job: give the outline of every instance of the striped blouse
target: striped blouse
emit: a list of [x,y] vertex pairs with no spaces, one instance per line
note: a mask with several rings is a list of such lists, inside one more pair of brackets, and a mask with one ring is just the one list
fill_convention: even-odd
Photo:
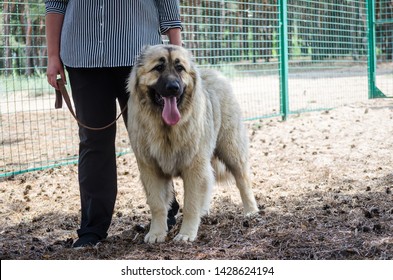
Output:
[[94,67],[109,67],[132,66],[144,45],[153,45],[162,43],[161,35],[171,28],[181,28],[179,0],[51,0],[45,0],[46,13],[55,13],[64,14],[64,19],[61,36],[60,55],[64,65],[71,67],[89,68]]

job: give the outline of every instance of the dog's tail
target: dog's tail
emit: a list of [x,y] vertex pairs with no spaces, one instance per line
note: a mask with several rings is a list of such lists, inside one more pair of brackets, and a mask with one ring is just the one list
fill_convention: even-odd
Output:
[[228,184],[228,185],[233,182],[234,178],[233,176],[226,167],[224,163],[219,159],[217,157],[213,157],[213,158],[211,161],[211,163],[215,173],[215,179],[217,183]]

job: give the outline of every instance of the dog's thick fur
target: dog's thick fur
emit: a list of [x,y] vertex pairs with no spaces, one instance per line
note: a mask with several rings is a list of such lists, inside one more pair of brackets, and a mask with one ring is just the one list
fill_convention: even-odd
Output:
[[173,197],[172,177],[180,176],[183,180],[184,190],[183,223],[175,240],[192,241],[196,238],[201,216],[208,212],[212,187],[214,183],[214,173],[211,160],[219,159],[234,176],[242,199],[246,214],[257,213],[258,209],[251,187],[248,170],[248,139],[241,118],[240,107],[236,101],[228,81],[217,72],[210,70],[198,70],[194,64],[190,53],[184,48],[171,45],[158,45],[145,48],[141,54],[129,77],[127,88],[130,94],[128,105],[128,130],[131,143],[139,167],[141,180],[145,190],[152,217],[150,229],[144,240],[149,243],[163,242],[167,234],[167,212]]

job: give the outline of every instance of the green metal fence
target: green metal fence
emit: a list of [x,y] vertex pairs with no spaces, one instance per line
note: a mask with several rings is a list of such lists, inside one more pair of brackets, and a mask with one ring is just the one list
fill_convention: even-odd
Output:
[[374,82],[370,90],[372,94],[371,98],[378,97],[393,97],[393,77],[392,72],[393,64],[392,66],[393,56],[393,0],[384,0],[376,1],[374,0],[370,2],[370,22],[373,26],[370,25],[370,29],[375,39],[370,47],[374,52],[372,58],[374,61],[370,63],[370,67],[377,66],[371,70],[375,69]]
[[[230,79],[246,120],[270,117],[286,118],[292,114],[315,110],[327,109],[372,98],[393,96],[393,0],[259,0],[251,1],[195,0],[185,1],[181,1],[182,22],[184,26],[183,37],[186,47],[192,51],[200,67],[209,67],[218,69]],[[46,56],[43,0],[29,1],[0,1],[0,177],[5,177],[28,171],[76,162],[78,145],[77,126],[67,109],[55,110],[53,90],[47,85],[45,76]],[[128,139],[123,125],[119,124],[117,147],[119,154],[129,151]]]

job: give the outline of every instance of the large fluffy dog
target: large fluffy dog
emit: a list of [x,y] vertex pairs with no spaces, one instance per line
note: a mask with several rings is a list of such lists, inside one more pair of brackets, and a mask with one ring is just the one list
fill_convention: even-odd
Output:
[[240,108],[226,79],[213,70],[198,70],[194,64],[190,54],[185,48],[169,45],[159,45],[145,48],[141,54],[129,77],[128,88],[130,95],[128,103],[128,130],[133,150],[135,154],[140,172],[140,177],[145,190],[152,217],[150,229],[144,241],[152,243],[165,241],[167,233],[167,214],[173,195],[172,177],[179,176],[183,179],[184,189],[183,223],[175,240],[192,241],[196,238],[201,216],[207,213],[209,208],[211,192],[214,182],[213,160],[219,159],[234,176],[242,199],[246,214],[256,213],[258,209],[251,187],[248,171],[248,142],[241,118]]

